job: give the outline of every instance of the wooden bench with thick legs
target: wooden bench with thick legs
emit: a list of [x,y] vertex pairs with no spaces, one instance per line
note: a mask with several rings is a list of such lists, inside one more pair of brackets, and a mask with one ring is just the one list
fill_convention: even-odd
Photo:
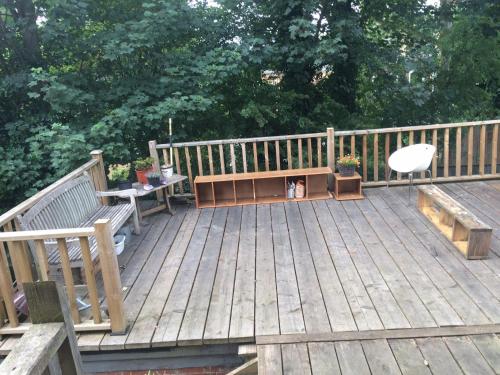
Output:
[[488,226],[471,213],[464,207],[436,186],[434,185],[418,186],[418,199],[417,204],[419,209],[456,247],[467,259],[482,259],[487,257],[491,242],[492,228]]

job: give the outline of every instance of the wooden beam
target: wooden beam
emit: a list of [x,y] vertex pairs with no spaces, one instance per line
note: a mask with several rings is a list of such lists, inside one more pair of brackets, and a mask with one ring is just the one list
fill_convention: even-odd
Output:
[[[334,128],[327,128],[327,162],[328,166],[332,171],[333,173],[335,170],[335,139]],[[329,176],[328,181],[330,191],[331,190],[333,190],[333,176]]]

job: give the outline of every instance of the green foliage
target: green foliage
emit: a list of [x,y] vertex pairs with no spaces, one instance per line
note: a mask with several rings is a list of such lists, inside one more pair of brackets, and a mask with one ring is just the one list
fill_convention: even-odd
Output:
[[112,164],[109,166],[109,170],[108,177],[110,181],[116,181],[114,182],[123,181],[128,181],[130,172],[130,164]]
[[[216,6],[209,6],[205,1],[163,0],[134,1],[130,0],[11,0],[0,2],[0,199],[0,211],[13,205],[87,160],[89,151],[98,148],[104,150],[104,158],[109,163],[133,160],[146,153],[148,140],[166,141],[166,119],[174,118],[175,141],[322,131],[329,125],[339,129],[394,126],[499,117],[500,50],[499,45],[500,4],[494,0],[449,2],[443,8],[427,7],[425,0],[400,0],[389,2],[381,0],[279,0],[273,1],[219,0]],[[262,79],[265,74],[273,76],[274,80]]]
[[134,164],[136,170],[146,170],[152,167],[154,163],[154,159],[151,157],[145,157],[147,158],[142,158],[135,161]]

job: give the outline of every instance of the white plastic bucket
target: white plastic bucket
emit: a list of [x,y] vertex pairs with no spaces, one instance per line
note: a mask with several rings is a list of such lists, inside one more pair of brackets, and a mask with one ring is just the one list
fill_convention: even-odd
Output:
[[115,235],[114,238],[114,246],[115,252],[118,256],[119,255],[123,252],[125,246],[125,242],[126,236],[124,235]]

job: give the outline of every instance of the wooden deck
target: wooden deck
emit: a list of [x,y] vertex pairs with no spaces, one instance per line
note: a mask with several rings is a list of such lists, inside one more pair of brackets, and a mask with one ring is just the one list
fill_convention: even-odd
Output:
[[485,335],[441,337],[434,337],[411,339],[379,339],[330,342],[319,342],[257,345],[259,375],[298,374],[327,375],[402,374],[500,374],[500,339],[497,335],[487,334]]
[[[125,308],[130,326],[127,335],[119,336],[96,333],[80,335],[78,343],[83,351],[114,350],[240,342],[255,343],[255,337],[291,334],[315,334],[336,332],[460,326],[495,325],[500,323],[500,191],[495,188],[499,181],[445,184],[439,186],[494,228],[490,257],[484,260],[467,261],[415,208],[415,190],[409,207],[406,187],[365,189],[366,200],[341,202],[333,200],[196,210],[192,205],[177,205],[177,215],[156,214],[140,236],[135,236],[128,248],[119,258],[125,290]],[[413,345],[411,340],[403,345]]]

